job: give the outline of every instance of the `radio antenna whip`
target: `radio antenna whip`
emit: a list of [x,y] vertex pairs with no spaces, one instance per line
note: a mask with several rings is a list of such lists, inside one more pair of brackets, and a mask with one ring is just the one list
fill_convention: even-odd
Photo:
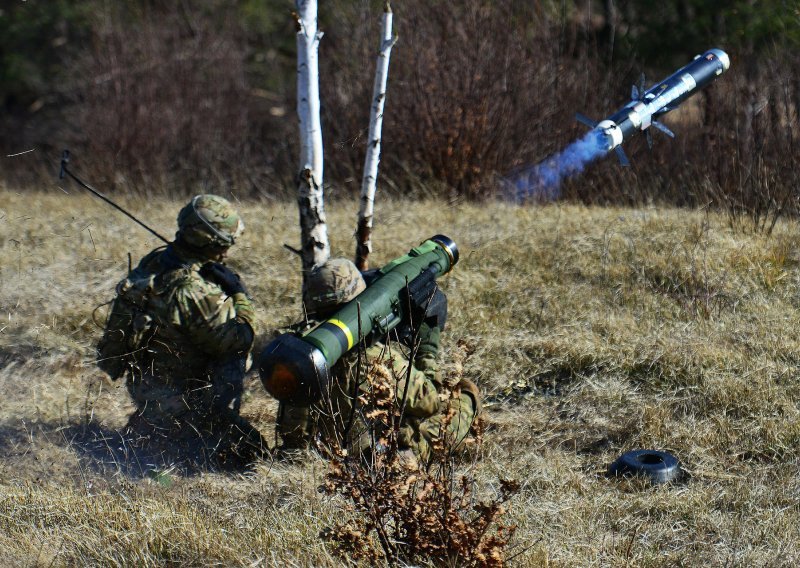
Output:
[[69,150],[64,149],[62,156],[59,178],[63,180],[66,174],[81,186],[119,211],[144,228],[160,240],[169,245],[171,242],[157,232],[106,196],[83,181],[68,169],[70,154]]

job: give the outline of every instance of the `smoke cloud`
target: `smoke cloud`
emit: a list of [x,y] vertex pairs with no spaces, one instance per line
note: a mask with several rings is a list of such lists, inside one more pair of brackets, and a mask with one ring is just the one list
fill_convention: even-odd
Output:
[[605,138],[601,132],[593,129],[584,137],[572,143],[559,153],[552,156],[537,165],[519,170],[506,177],[509,186],[513,192],[513,198],[517,201],[523,201],[529,199],[553,200],[560,196],[560,185],[562,180],[582,172],[589,163],[606,154]]

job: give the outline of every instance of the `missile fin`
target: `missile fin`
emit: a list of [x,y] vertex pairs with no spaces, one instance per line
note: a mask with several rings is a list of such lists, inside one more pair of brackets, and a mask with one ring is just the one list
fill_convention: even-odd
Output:
[[644,71],[640,76],[638,88],[638,92],[639,96],[636,100],[643,100],[646,90],[645,86],[646,82],[646,77]]
[[598,123],[592,120],[586,116],[581,113],[576,113],[576,120],[587,126],[591,128],[595,128]]
[[664,124],[657,121],[652,121],[651,125],[656,127],[659,130],[665,134],[672,138],[675,138],[675,134],[666,126]]
[[630,162],[621,146],[617,146],[615,149],[616,153],[621,165],[627,167],[631,166]]

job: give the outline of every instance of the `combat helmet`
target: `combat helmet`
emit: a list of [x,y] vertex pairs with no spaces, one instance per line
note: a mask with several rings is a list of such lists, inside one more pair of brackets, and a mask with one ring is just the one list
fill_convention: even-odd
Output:
[[350,301],[360,294],[366,287],[365,280],[354,264],[349,260],[342,258],[330,259],[310,272],[303,286],[303,299],[306,311],[310,313],[324,312]]
[[178,231],[176,237],[183,243],[197,249],[202,249],[206,247],[231,247],[244,230],[244,224],[241,218],[229,201],[219,196],[208,194],[202,194],[196,196],[185,206],[180,211],[177,218]]

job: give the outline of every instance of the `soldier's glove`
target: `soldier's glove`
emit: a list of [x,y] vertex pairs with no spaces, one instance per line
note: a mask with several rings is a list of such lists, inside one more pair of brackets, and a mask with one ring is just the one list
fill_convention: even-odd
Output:
[[238,275],[225,265],[214,262],[204,264],[199,271],[201,276],[206,279],[219,285],[226,294],[230,296],[240,293],[249,297],[248,291]]
[[440,341],[441,328],[435,325],[432,326],[428,321],[424,321],[419,327],[416,338],[417,346],[416,359],[425,358],[431,358],[435,360],[438,354]]
[[442,382],[438,364],[438,356],[440,337],[440,328],[437,326],[432,326],[427,322],[423,322],[418,328],[415,340],[416,342],[416,350],[413,363],[414,367],[424,373],[438,387]]

